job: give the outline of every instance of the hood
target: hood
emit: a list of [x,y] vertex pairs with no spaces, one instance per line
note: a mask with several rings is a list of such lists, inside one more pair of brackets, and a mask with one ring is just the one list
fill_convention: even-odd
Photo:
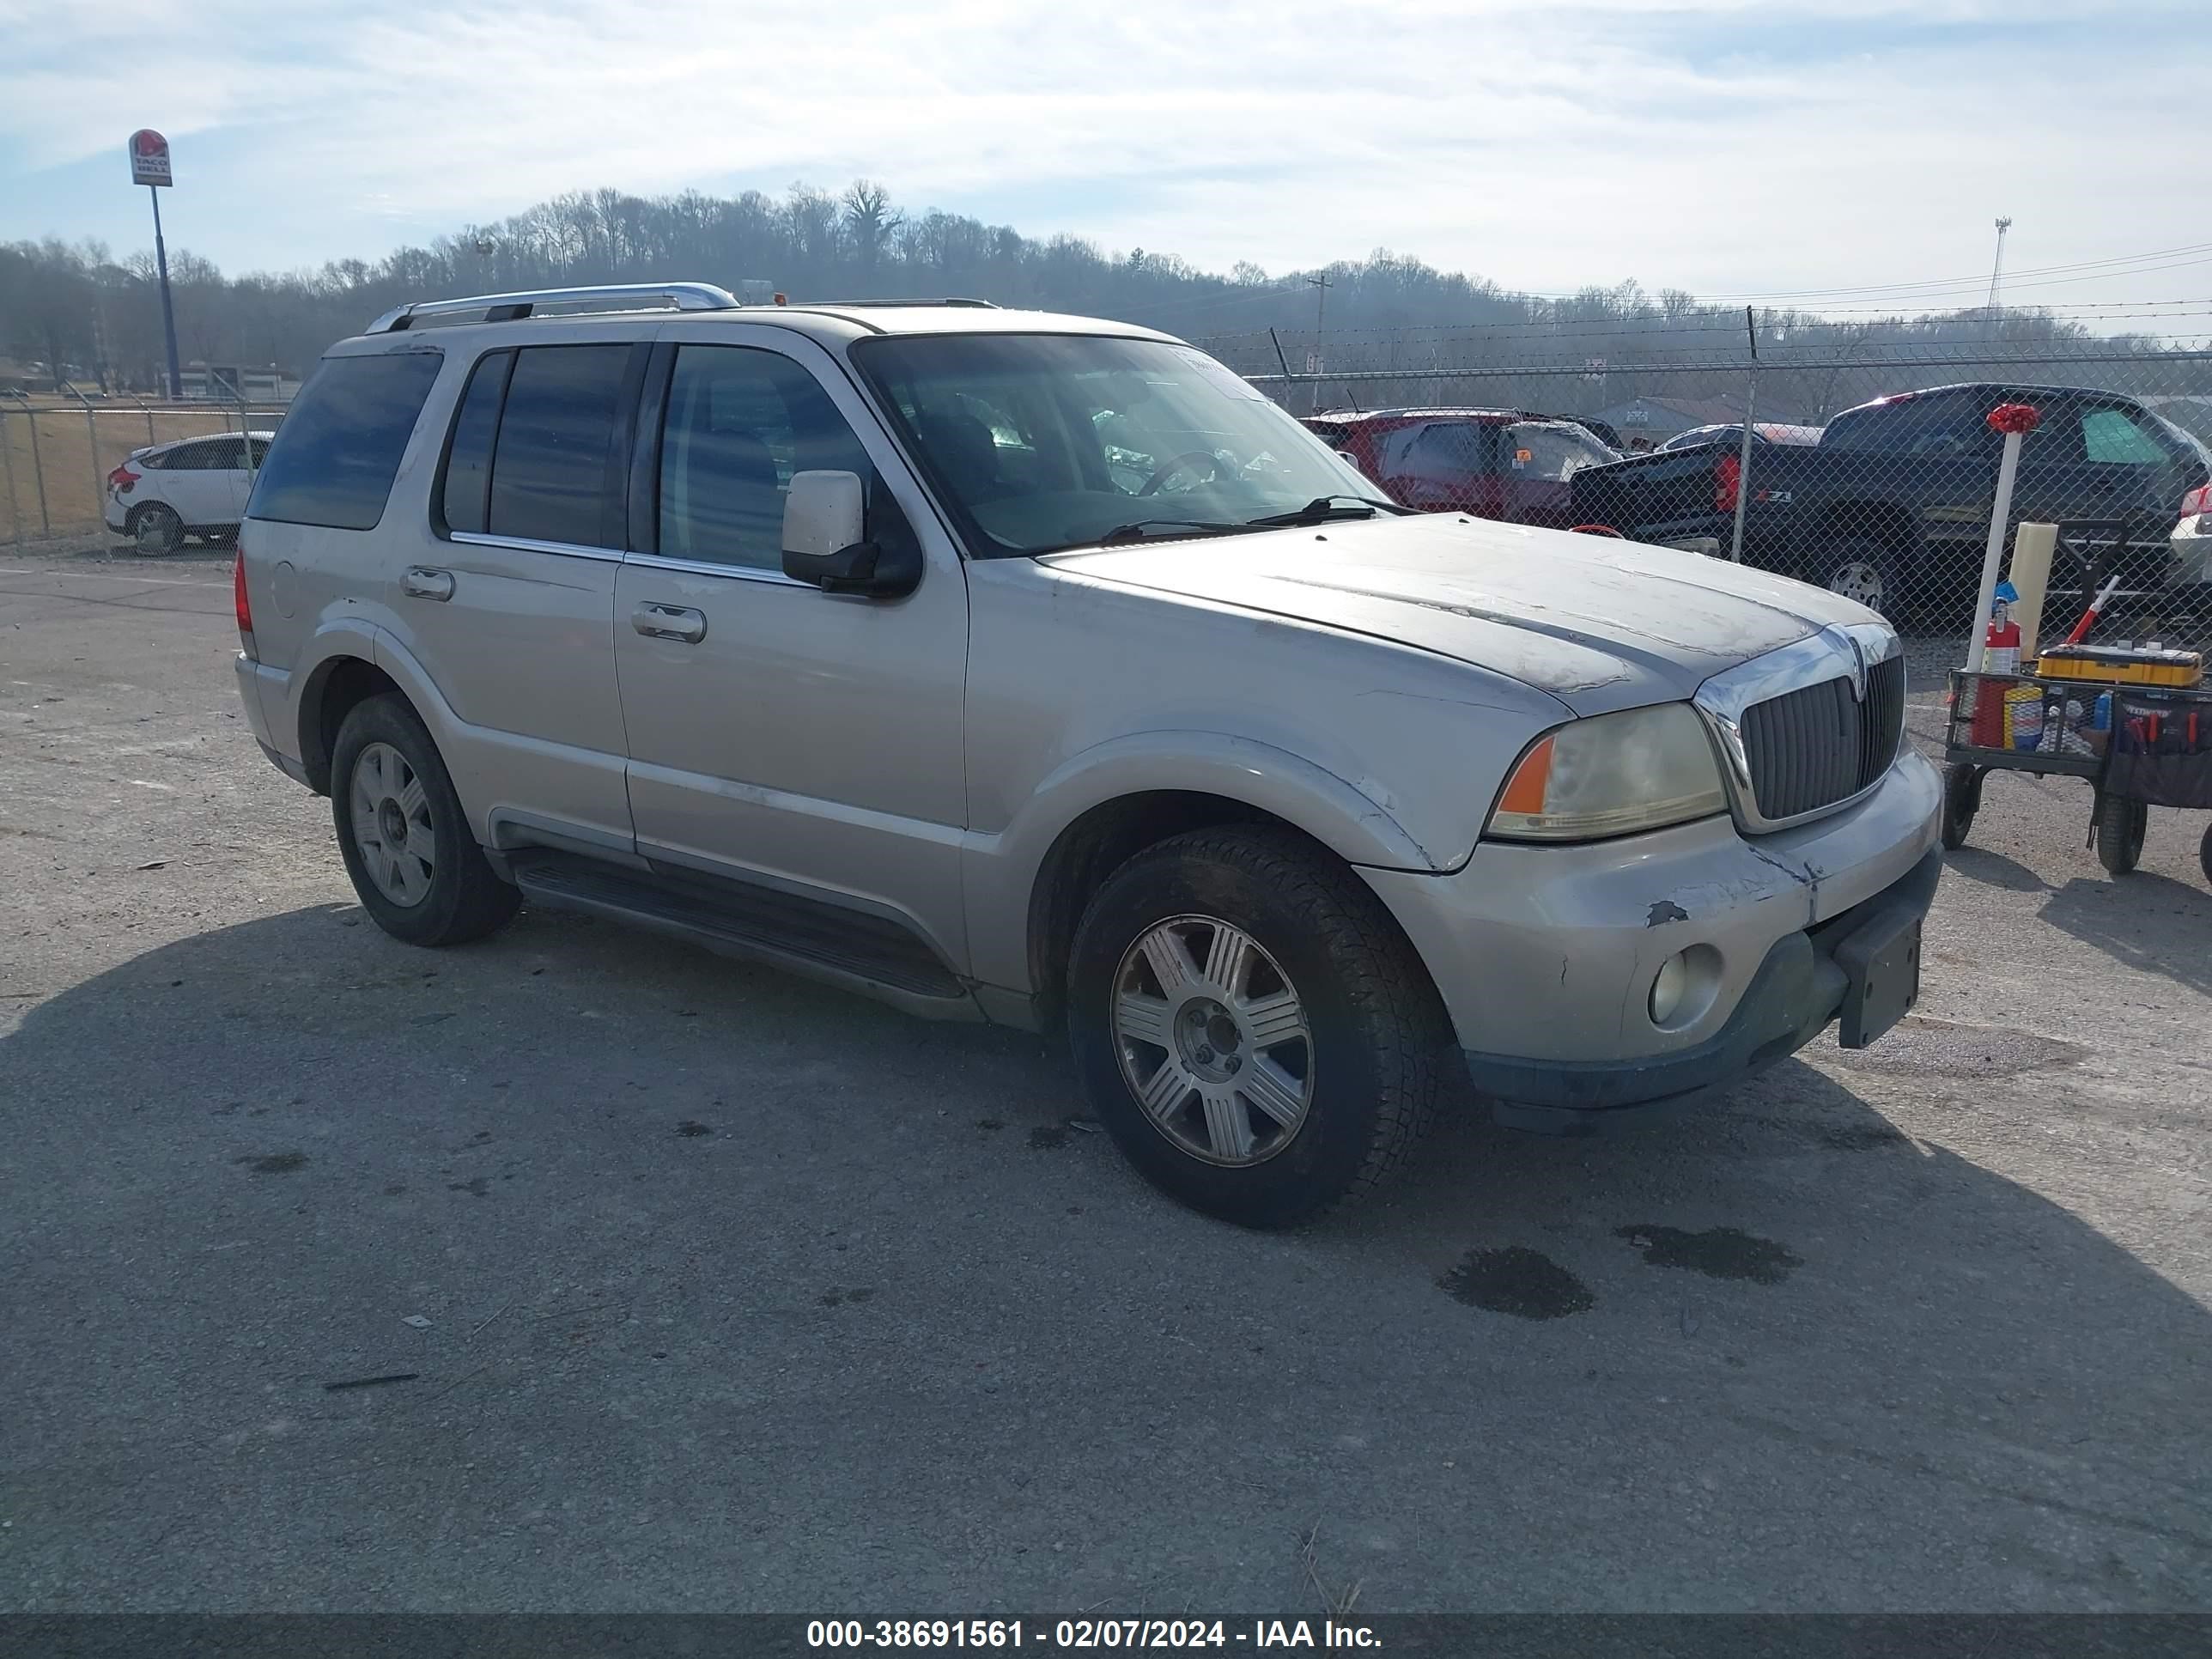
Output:
[[1836,623],[1880,621],[1871,611],[1819,588],[1713,558],[1606,538],[1443,514],[1346,521],[1269,533],[1153,544],[1045,556],[1042,564],[1085,577],[1253,610],[1398,642],[1489,669],[1550,693],[1583,716],[1690,696],[1711,675]]

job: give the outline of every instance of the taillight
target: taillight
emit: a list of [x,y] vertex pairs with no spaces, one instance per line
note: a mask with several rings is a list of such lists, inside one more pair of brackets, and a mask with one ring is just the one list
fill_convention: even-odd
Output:
[[118,465],[108,474],[106,482],[118,495],[129,493],[142,475],[132,471],[126,463]]
[[235,617],[243,650],[250,659],[255,656],[253,626],[246,581],[244,551],[240,550],[234,563],[234,586]]
[[2182,499],[2179,509],[2180,516],[2185,518],[2194,515],[2212,514],[2212,482],[2188,491]]
[[1737,503],[1741,485],[1741,464],[1739,455],[1723,454],[1716,462],[1714,469],[1714,509],[1717,512],[1733,512]]

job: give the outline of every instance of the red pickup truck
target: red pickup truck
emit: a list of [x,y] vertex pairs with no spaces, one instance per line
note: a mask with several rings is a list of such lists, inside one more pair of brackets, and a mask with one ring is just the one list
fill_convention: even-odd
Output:
[[1579,423],[1511,410],[1441,408],[1319,414],[1303,422],[1401,504],[1425,511],[1455,511],[1498,520],[1565,528],[1574,526],[1570,480],[1584,467],[1619,459],[1619,454]]

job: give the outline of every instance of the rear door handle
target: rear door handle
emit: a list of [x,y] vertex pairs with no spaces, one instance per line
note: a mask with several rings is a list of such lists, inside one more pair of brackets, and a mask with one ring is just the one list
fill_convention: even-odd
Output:
[[704,613],[696,609],[642,602],[633,610],[632,623],[635,630],[644,636],[694,644],[705,638],[708,624]]
[[439,601],[449,600],[453,597],[455,584],[453,574],[447,571],[416,567],[405,570],[402,580],[402,589],[406,595]]

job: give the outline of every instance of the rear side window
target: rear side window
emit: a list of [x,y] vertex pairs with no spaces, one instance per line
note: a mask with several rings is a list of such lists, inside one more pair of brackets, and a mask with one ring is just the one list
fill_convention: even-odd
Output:
[[380,520],[410,436],[441,366],[441,354],[417,349],[388,356],[326,358],[296,398],[259,471],[247,513],[255,519],[357,531],[373,529]]
[[633,349],[628,343],[526,348],[517,352],[497,428],[489,495],[488,528],[495,535],[581,545],[620,545],[622,501],[612,456],[613,442]]
[[1577,470],[1610,459],[1599,445],[1576,428],[1559,424],[1521,423],[1509,428],[1504,437],[1510,448],[1509,462],[1512,476],[1525,481],[1566,482]]
[[1849,452],[1879,453],[1945,459],[1974,456],[1994,449],[1996,441],[1984,422],[1988,410],[2001,399],[1972,392],[1948,392],[1917,395],[1847,412],[1830,424],[1820,443],[1823,448]]
[[448,531],[482,533],[486,531],[491,464],[501,400],[514,355],[511,350],[488,354],[474,367],[456,416],[440,496],[445,528]]

